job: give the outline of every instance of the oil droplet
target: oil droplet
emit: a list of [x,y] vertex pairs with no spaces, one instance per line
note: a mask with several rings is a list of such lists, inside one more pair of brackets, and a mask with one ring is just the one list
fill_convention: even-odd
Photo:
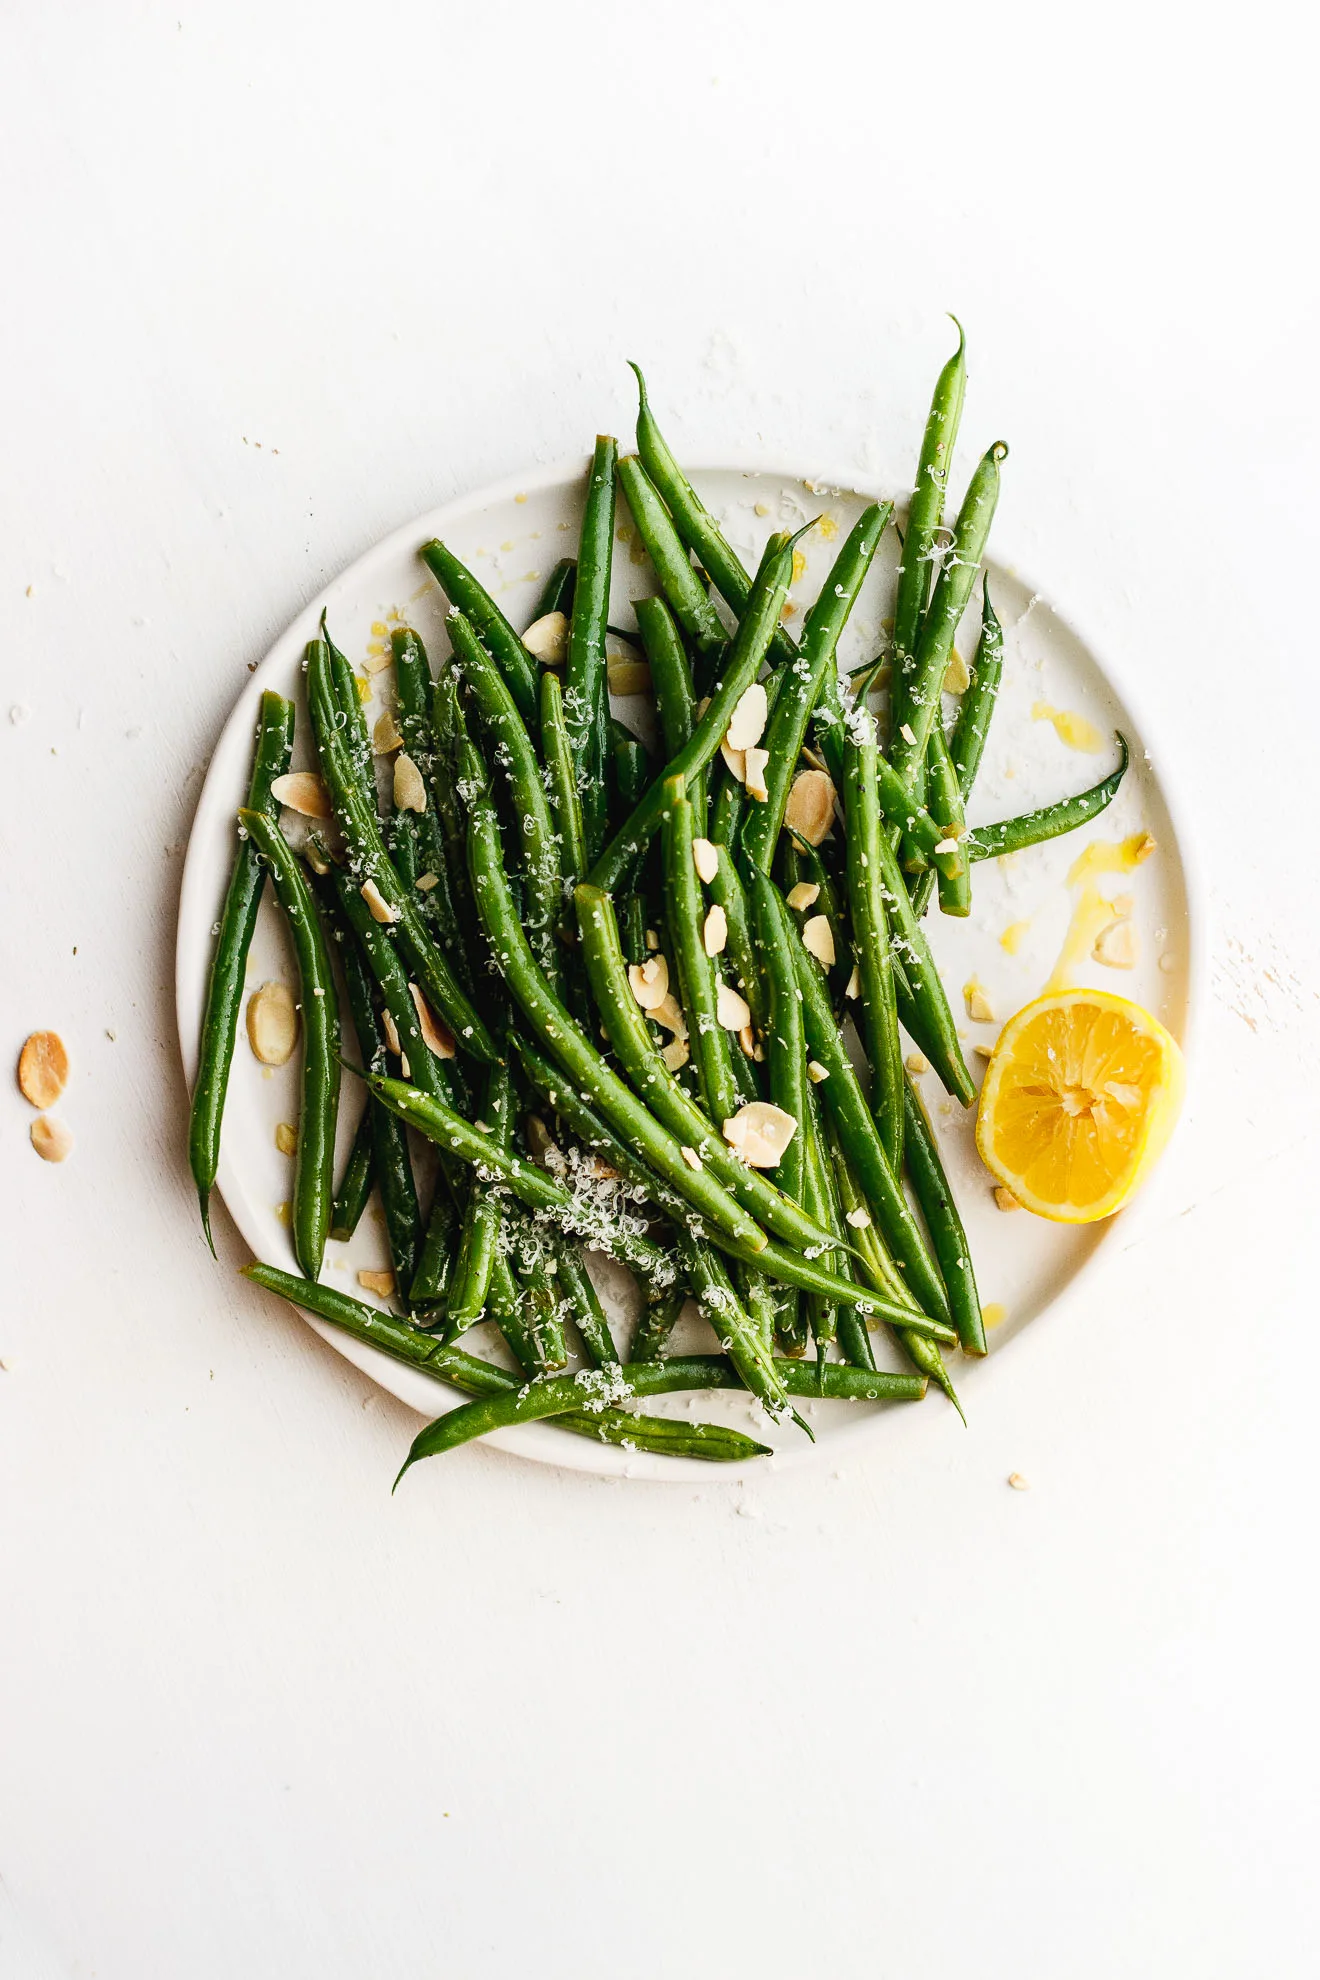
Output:
[[1000,936],[1000,945],[1007,953],[1014,955],[1018,953],[1022,943],[1031,925],[1030,920],[1021,920],[1008,925]]
[[355,674],[354,678],[357,689],[359,701],[364,704],[370,700],[372,695],[372,688],[370,680],[365,674]]
[[1086,718],[1075,712],[1056,708],[1043,701],[1035,701],[1031,711],[1032,719],[1049,721],[1053,725],[1060,740],[1071,749],[1085,753],[1100,753],[1106,748],[1106,739],[1099,729]]
[[1089,956],[1099,934],[1115,919],[1113,902],[1103,897],[1093,882],[1087,881],[1076,904],[1058,959],[1043,994],[1048,994],[1072,987],[1076,968]]
[[274,1206],[274,1213],[279,1223],[287,1229],[290,1225],[290,1205],[287,1200]]
[[373,639],[382,640],[388,638],[388,625],[382,621],[377,621],[372,623],[370,630]]
[[507,553],[512,551],[515,547],[513,539],[504,540],[500,545],[501,551]]
[[1156,842],[1148,832],[1139,832],[1120,842],[1097,840],[1090,843],[1074,862],[1067,875],[1067,884],[1072,887],[1102,874],[1132,872],[1156,850]]
[[840,526],[837,521],[832,515],[825,514],[820,517],[817,526],[818,532],[822,540],[828,542],[836,540]]
[[791,583],[795,584],[800,581],[806,570],[806,559],[801,550],[795,548],[792,557],[792,572]]
[[1006,1308],[1002,1303],[993,1302],[983,1306],[982,1311],[983,1322],[987,1329],[993,1330],[1002,1324],[1007,1316]]
[[528,498],[525,492],[515,493],[515,503],[520,505],[525,504]]

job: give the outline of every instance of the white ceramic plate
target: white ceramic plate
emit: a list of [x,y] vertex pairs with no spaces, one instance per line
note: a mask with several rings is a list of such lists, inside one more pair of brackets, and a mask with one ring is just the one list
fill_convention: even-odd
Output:
[[[1000,1022],[1041,991],[1065,940],[1076,895],[1066,878],[1084,845],[1150,832],[1159,849],[1133,873],[1101,880],[1102,892],[1130,894],[1140,960],[1123,973],[1084,961],[1079,978],[1132,997],[1155,1012],[1186,1047],[1201,979],[1186,857],[1148,735],[1114,679],[1072,627],[1013,570],[991,562],[992,590],[1007,646],[1002,692],[969,816],[974,823],[1012,814],[1089,786],[1113,766],[1112,731],[1121,727],[1132,747],[1132,764],[1115,804],[1088,829],[975,870],[973,915],[961,924],[932,910],[926,924],[952,1000],[961,1014],[961,987],[975,975]],[[576,545],[585,469],[570,463],[506,483],[420,517],[371,550],[299,615],[253,674],[223,730],[199,801],[184,871],[177,948],[177,1007],[185,1067],[192,1080],[212,937],[232,858],[234,813],[245,791],[260,693],[270,687],[300,702],[295,768],[311,763],[301,703],[300,660],[325,608],[336,641],[359,669],[400,621],[416,627],[434,659],[445,650],[442,597],[416,554],[424,540],[441,535],[481,578],[516,626],[528,622],[545,573]],[[921,1082],[965,1221],[991,1328],[985,1362],[954,1361],[955,1380],[969,1410],[1004,1344],[1086,1277],[1142,1205],[1102,1225],[1073,1230],[998,1209],[974,1148],[972,1122],[927,1073]],[[275,1125],[297,1119],[297,1061],[273,1073],[253,1060],[241,1027],[229,1090],[218,1186],[231,1215],[258,1258],[295,1270],[284,1214],[293,1165],[275,1149]],[[800,618],[866,498],[850,490],[761,468],[697,471],[696,486],[751,565],[771,530],[823,515],[827,521],[804,541],[806,564],[791,597]],[[626,1452],[536,1424],[499,1432],[491,1441],[528,1457],[607,1474],[663,1478],[728,1477],[811,1449],[796,1430],[774,1431],[745,1395],[656,1398],[647,1410],[729,1421],[778,1446],[776,1459],[720,1468]],[[892,603],[898,543],[889,531],[839,649],[845,670],[870,657]],[[449,1390],[310,1319],[327,1341],[397,1397],[431,1417],[458,1399]],[[895,1409],[825,1402],[805,1405],[821,1451],[848,1437],[896,1434]],[[324,1271],[330,1283],[357,1294],[357,1270],[389,1262],[374,1200],[350,1245],[329,1244]],[[252,949],[248,989],[278,975],[295,984],[292,957],[268,889]],[[630,624],[630,600],[654,588],[621,506],[611,621]],[[625,1349],[631,1310],[628,1277],[603,1260],[598,1276]],[[1067,743],[1042,708],[1064,711],[1099,731],[1100,753],[1086,754]],[[949,1405],[932,1395],[921,1407],[900,1406],[903,1445]],[[965,1023],[966,1053],[978,1079],[984,1065],[973,1046],[992,1043],[1000,1025]],[[358,1102],[349,1094],[340,1127],[341,1159],[353,1132]],[[973,600],[958,645],[970,658],[980,606]],[[695,1320],[676,1339],[709,1349],[714,1338]],[[391,693],[389,669],[372,677],[378,699]],[[900,1363],[877,1335],[877,1360]],[[483,1328],[472,1345],[487,1352]]]

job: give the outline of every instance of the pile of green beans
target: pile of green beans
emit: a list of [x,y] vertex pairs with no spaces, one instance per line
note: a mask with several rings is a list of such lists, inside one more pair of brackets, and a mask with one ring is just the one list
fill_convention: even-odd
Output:
[[[294,849],[272,789],[292,760],[294,706],[266,694],[206,1001],[188,1147],[206,1238],[245,970],[266,872],[291,936],[299,983],[301,1099],[289,1223],[298,1277],[266,1264],[246,1268],[251,1280],[471,1397],[418,1435],[402,1469],[501,1427],[536,1420],[623,1447],[719,1463],[752,1460],[769,1446],[723,1426],[639,1414],[642,1398],[681,1390],[744,1389],[774,1422],[797,1421],[794,1397],[915,1401],[933,1384],[962,1412],[944,1354],[984,1355],[986,1336],[966,1235],[926,1107],[904,1064],[904,1032],[954,1099],[969,1106],[976,1092],[922,924],[928,906],[966,916],[976,863],[1082,826],[1114,798],[1129,757],[1087,792],[991,826],[965,822],[1004,670],[1004,636],[981,570],[1007,449],[998,441],[981,456],[951,526],[944,512],[967,383],[962,327],[933,395],[906,517],[887,645],[841,679],[838,649],[894,512],[887,499],[862,508],[793,637],[785,623],[804,530],[772,533],[750,572],[666,443],[640,372],[635,455],[599,436],[585,480],[580,543],[547,577],[525,639],[450,544],[428,541],[419,554],[443,597],[448,652],[437,671],[410,627],[390,636],[397,730],[374,733],[391,767],[395,804],[382,803],[357,677],[323,622],[305,657],[307,727],[328,820]],[[370,1306],[320,1282],[327,1242],[349,1239],[378,1189],[400,1312]],[[648,746],[611,711],[607,639],[622,638],[649,664],[657,743]],[[583,1259],[583,1247],[614,1255],[640,1281],[642,1311],[627,1351],[616,1338]],[[655,583],[628,629],[612,556],[622,502]],[[795,830],[794,783],[823,768],[833,787],[833,815],[811,844]],[[980,644],[949,721],[945,683],[955,637],[980,584]],[[343,1074],[360,1081],[366,1104],[335,1189],[336,1122]],[[674,1330],[690,1301],[716,1330],[721,1355],[673,1352]],[[502,1339],[513,1368],[465,1350],[483,1321]],[[872,1338],[884,1327],[913,1372],[878,1371]],[[341,997],[359,1064],[340,1060]]]

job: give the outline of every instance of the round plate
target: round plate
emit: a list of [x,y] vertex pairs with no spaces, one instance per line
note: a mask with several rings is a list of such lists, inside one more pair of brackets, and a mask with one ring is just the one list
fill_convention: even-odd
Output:
[[[1132,872],[1098,882],[1106,896],[1127,895],[1138,940],[1137,966],[1122,973],[1093,963],[1086,942],[1078,978],[1128,995],[1156,1013],[1186,1048],[1201,980],[1186,853],[1150,743],[1127,695],[1070,624],[1010,567],[990,562],[993,597],[1005,634],[1004,684],[969,816],[972,824],[1013,814],[1091,785],[1114,764],[1113,730],[1120,727],[1132,745],[1132,764],[1115,804],[1089,828],[1007,859],[976,866],[972,915],[962,923],[932,910],[927,920],[932,945],[961,1022],[963,985],[978,979],[997,1022],[962,1022],[968,1061],[978,1078],[1001,1022],[1040,992],[1063,948],[1079,893],[1067,877],[1084,845],[1150,833],[1158,850]],[[302,708],[300,661],[325,609],[335,640],[360,670],[388,653],[388,630],[403,622],[419,631],[434,661],[445,649],[443,598],[416,554],[424,540],[441,535],[474,570],[516,626],[528,622],[546,572],[577,545],[586,464],[569,463],[533,473],[423,515],[375,547],[301,612],[253,674],[221,734],[197,808],[183,876],[177,947],[177,1009],[186,1073],[193,1078],[212,937],[233,854],[234,813],[245,792],[260,694],[274,688],[300,704],[294,767],[311,767],[311,747]],[[987,1361],[953,1360],[956,1385],[969,1409],[1003,1345],[1085,1278],[1148,1199],[1104,1224],[1073,1229],[998,1210],[973,1144],[973,1122],[928,1073],[919,1081],[966,1224],[990,1331]],[[286,1220],[292,1163],[275,1148],[276,1124],[297,1119],[297,1060],[277,1071],[259,1066],[240,1026],[228,1097],[218,1187],[238,1227],[258,1258],[295,1271]],[[728,466],[694,473],[695,484],[745,561],[753,566],[770,531],[824,518],[807,539],[790,603],[799,621],[867,496],[759,466]],[[766,1463],[721,1468],[624,1451],[536,1424],[504,1430],[488,1440],[530,1458],[605,1474],[675,1479],[750,1474]],[[803,1404],[820,1450],[863,1435],[929,1434],[948,1405],[933,1393],[919,1409],[824,1402]],[[839,648],[845,671],[871,657],[892,604],[898,543],[889,530]],[[405,1403],[432,1417],[458,1399],[452,1392],[307,1316],[329,1344]],[[729,1421],[776,1445],[776,1465],[813,1448],[795,1429],[775,1430],[745,1395],[655,1398],[647,1411]],[[356,1294],[358,1269],[388,1265],[383,1225],[374,1199],[350,1245],[328,1245],[324,1276]],[[654,589],[648,564],[619,505],[611,622],[629,625],[632,599]],[[249,961],[249,990],[274,976],[297,982],[283,927],[267,889]],[[592,1260],[624,1346],[636,1296],[624,1272]],[[693,1319],[674,1337],[685,1346],[714,1346],[705,1324]],[[980,614],[977,592],[958,640],[969,659]],[[352,1135],[358,1103],[348,1094],[339,1131],[341,1160]],[[369,674],[379,711],[392,691],[389,667]],[[883,1336],[875,1336],[878,1362],[901,1365]],[[474,1351],[498,1353],[478,1330]],[[626,720],[641,710],[624,702],[615,709]]]

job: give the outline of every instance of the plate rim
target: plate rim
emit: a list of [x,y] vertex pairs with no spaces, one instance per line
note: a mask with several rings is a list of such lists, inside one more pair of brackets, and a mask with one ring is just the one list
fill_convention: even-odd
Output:
[[[186,1088],[190,1096],[196,1069],[200,1007],[193,978],[205,985],[209,951],[195,961],[190,950],[198,942],[195,898],[202,893],[204,857],[197,830],[215,760],[238,727],[251,724],[266,676],[308,639],[335,599],[364,580],[370,568],[416,546],[479,509],[583,479],[592,456],[578,453],[501,478],[411,517],[366,547],[293,616],[254,667],[216,734],[191,822],[179,887],[175,943],[175,1016]],[[1050,611],[1058,625],[1079,644],[1131,716],[1169,820],[1183,881],[1186,917],[1186,993],[1180,1044],[1187,1072],[1187,1090],[1175,1138],[1182,1133],[1198,1085],[1199,1059],[1208,995],[1208,894],[1176,755],[1168,756],[1157,726],[1153,740],[1142,693],[1072,613],[1063,611],[1012,552],[999,543],[992,559]],[[556,1437],[550,1424],[512,1425],[493,1433],[482,1441],[527,1460],[590,1475],[683,1484],[697,1479],[732,1486],[772,1469],[776,1474],[871,1435],[886,1410],[851,1411],[825,1444],[803,1440],[773,1457],[720,1466]],[[1106,1221],[1105,1231],[1037,1319],[1054,1314],[1092,1283],[1114,1255],[1113,1233],[1120,1228],[1130,1240],[1148,1220],[1168,1171],[1166,1158],[1131,1207]],[[787,467],[747,449],[718,462],[694,461],[686,472],[761,477],[871,500],[892,499],[897,514],[904,500],[858,488],[853,475]],[[418,1373],[332,1327],[306,1308],[295,1308],[300,1316],[334,1350],[409,1409],[427,1412],[388,1377]],[[244,1243],[253,1247],[216,1178],[227,1214]],[[1007,1361],[1028,1327],[987,1360]],[[446,1384],[434,1383],[436,1390],[465,1399]]]

